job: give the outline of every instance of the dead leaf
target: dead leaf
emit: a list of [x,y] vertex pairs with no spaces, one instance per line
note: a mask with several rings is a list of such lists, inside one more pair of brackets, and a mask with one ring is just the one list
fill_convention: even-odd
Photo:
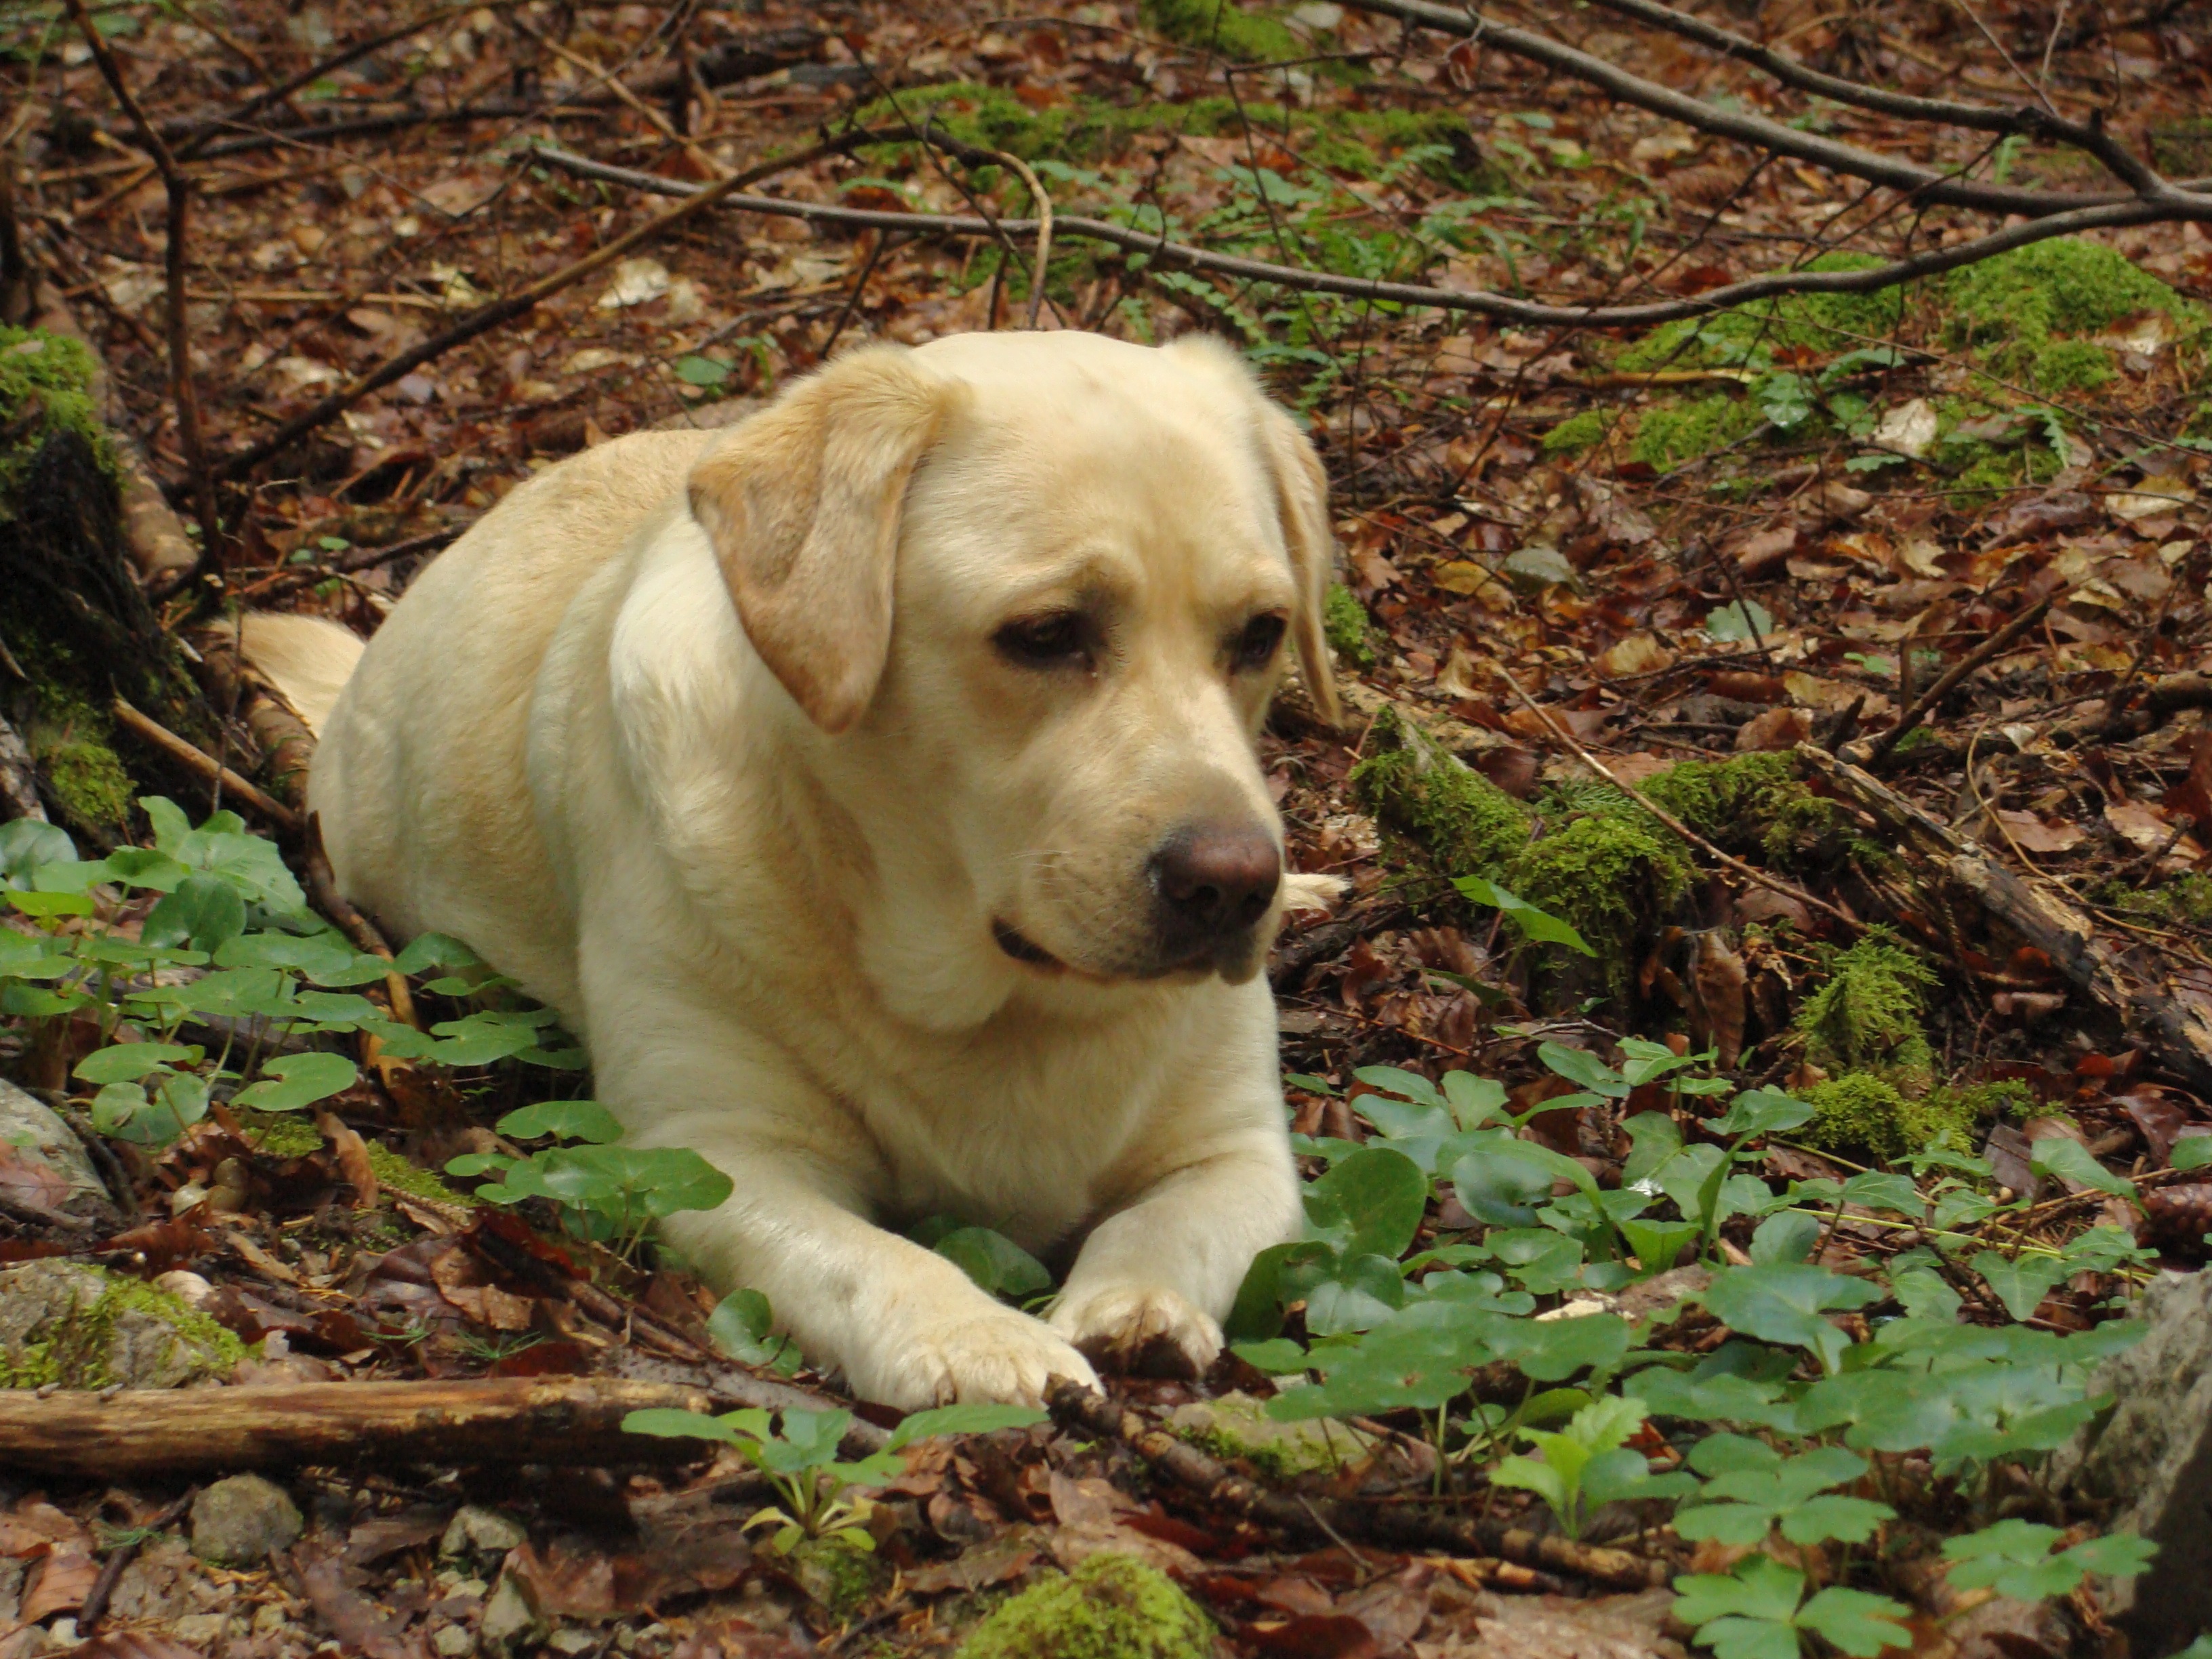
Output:
[[2087,831],[2076,823],[2048,823],[2031,812],[2009,809],[1997,809],[1994,815],[2013,843],[2026,853],[2041,854],[2060,854],[2072,850],[2086,838]]
[[1802,902],[1790,896],[1764,887],[1753,887],[1737,896],[1733,908],[1737,923],[1786,921],[1800,932],[1808,931],[1811,926],[1811,913]]
[[371,1210],[375,1206],[380,1185],[368,1156],[366,1146],[360,1135],[330,1111],[318,1111],[315,1121],[336,1152],[342,1176],[355,1188],[354,1206],[356,1210]]
[[1480,666],[1480,660],[1463,646],[1455,643],[1435,683],[1437,690],[1455,699],[1472,699],[1480,696],[1480,689],[1475,677]]
[[79,1609],[99,1577],[100,1564],[91,1554],[72,1547],[56,1549],[34,1564],[26,1581],[17,1619],[23,1624],[36,1624],[56,1613]]
[[2155,474],[2145,477],[2134,490],[2112,493],[2103,497],[2107,510],[2114,516],[2130,523],[2174,513],[2195,501],[2196,493],[2187,478],[2173,474]]
[[1747,975],[1743,960],[1719,929],[1711,929],[1696,935],[1689,981],[1694,1008],[1703,1030],[1699,1043],[1718,1048],[1718,1064],[1723,1071],[1733,1067],[1741,1054],[1745,1028]]
[[1746,576],[1757,576],[1784,561],[1799,549],[1799,530],[1795,521],[1752,534],[1731,544],[1728,550],[1736,560],[1740,568]]
[[1919,460],[1935,443],[1940,428],[1936,412],[1925,398],[1916,398],[1885,413],[1873,432],[1873,441],[1878,446]]
[[1283,1621],[1255,1621],[1242,1632],[1245,1646],[1252,1652],[1275,1659],[1376,1659],[1382,1650],[1365,1624],[1354,1617],[1334,1614],[1305,1614]]
[[1771,708],[1748,720],[1739,731],[1734,745],[1738,753],[1787,750],[1811,738],[1811,722],[1805,710],[1787,706]]
[[928,1564],[904,1572],[903,1582],[907,1590],[921,1595],[956,1591],[970,1594],[1018,1577],[1028,1571],[1045,1552],[1042,1534],[1036,1528],[1019,1525],[965,1551],[951,1561]]
[[1593,659],[1593,666],[1607,678],[1621,678],[1655,672],[1670,666],[1676,658],[1655,633],[1638,632],[1624,636]]
[[70,1659],[204,1659],[200,1650],[189,1648],[167,1637],[143,1632],[124,1631],[111,1632],[104,1632],[70,1651]]

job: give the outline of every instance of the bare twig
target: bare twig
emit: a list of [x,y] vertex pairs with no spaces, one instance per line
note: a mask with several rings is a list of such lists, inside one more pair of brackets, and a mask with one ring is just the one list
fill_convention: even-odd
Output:
[[1043,300],[1052,241],[1054,211],[1050,198],[1030,165],[1009,152],[1000,152],[997,158],[1022,178],[1030,194],[1032,204],[1036,212],[1036,238],[1025,325],[1030,331],[1036,329]]
[[120,67],[82,0],[67,0],[70,9],[102,75],[162,177],[167,199],[166,291],[166,339],[171,393],[176,407],[179,434],[202,535],[200,562],[203,568],[221,564],[222,536],[212,475],[205,455],[197,392],[190,364],[186,283],[188,253],[187,237],[191,185],[166,140],[150,121],[123,77]]
[[[2021,222],[1971,240],[1857,270],[1780,270],[1679,299],[1626,306],[1584,307],[1542,303],[1483,290],[1453,290],[1310,270],[1197,248],[1121,225],[1083,216],[1055,216],[1055,234],[1103,242],[1146,257],[1158,266],[1218,273],[1244,280],[1376,302],[1469,312],[1540,327],[1640,327],[1703,315],[1786,293],[1866,293],[1942,273],[2020,246],[2086,230],[2182,219],[2212,221],[2212,198],[2174,191],[2154,201],[2123,199]],[[722,200],[732,210],[798,218],[820,223],[973,238],[1034,234],[1036,222],[861,209],[764,197],[730,195]],[[542,144],[532,152],[542,161],[573,173],[664,195],[690,197],[702,186],[597,161]]]
[[1879,735],[1851,747],[1844,757],[1855,765],[1875,765],[1927,717],[1958,684],[2039,623],[2060,594],[2046,597],[2013,619],[1932,684],[1902,712],[1895,723]]
[[76,1617],[79,1633],[89,1635],[103,1618],[118,1579],[150,1535],[173,1524],[186,1513],[199,1489],[193,1487],[155,1512],[108,1553],[91,1589],[87,1595]]
[[[1481,43],[1596,86],[1620,102],[1646,109],[1705,132],[1908,192],[1918,202],[2033,216],[2065,213],[2124,200],[2111,194],[2039,191],[1953,180],[1937,170],[1794,129],[1781,122],[1741,109],[1725,108],[1662,85],[1543,35],[1492,21],[1470,8],[1455,8],[1428,0],[1348,0],[1354,8],[1463,38],[1478,33]],[[2082,143],[2109,167],[2130,166],[2156,188],[2149,189],[2123,173],[2139,198],[2150,195],[2193,196],[2197,193],[2165,184],[2118,147]],[[2051,127],[2051,135],[2071,143],[2087,139],[2091,129]]]
[[192,772],[240,799],[266,820],[289,834],[298,834],[303,823],[298,812],[265,793],[254,784],[118,696],[112,703],[112,714],[132,732]]
[[378,547],[353,550],[318,566],[279,570],[238,591],[234,598],[242,604],[275,598],[336,576],[349,575],[375,568],[416,554],[439,550],[457,539],[463,531],[448,529],[428,532]]

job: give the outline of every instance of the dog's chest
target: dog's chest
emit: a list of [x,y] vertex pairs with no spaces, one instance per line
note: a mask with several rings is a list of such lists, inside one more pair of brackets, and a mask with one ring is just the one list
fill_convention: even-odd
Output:
[[998,1230],[1028,1248],[1042,1249],[1077,1231],[1118,1198],[1124,1172],[1158,1128],[1169,1080],[1157,1054],[1147,1057],[1137,1043],[1104,1041],[1063,1044],[1055,1051],[1012,1052],[992,1056],[992,1062],[934,1068],[897,1086],[873,1091],[863,1110],[884,1160],[887,1188],[879,1201],[914,1219],[944,1214]]

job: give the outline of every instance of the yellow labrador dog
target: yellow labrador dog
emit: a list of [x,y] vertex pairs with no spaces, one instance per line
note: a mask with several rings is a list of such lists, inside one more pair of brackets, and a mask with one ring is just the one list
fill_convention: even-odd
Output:
[[[730,1201],[665,1229],[714,1284],[764,1291],[782,1328],[863,1396],[906,1408],[958,1399],[1036,1401],[1052,1376],[1095,1381],[1089,1360],[1167,1345],[1203,1367],[1250,1258],[1293,1231],[1298,1210],[1262,961],[1285,900],[1281,829],[1255,761],[1255,736],[1291,652],[1324,713],[1334,703],[1319,612],[1332,557],[1323,473],[1310,445],[1226,349],[1195,338],[1158,349],[1062,332],[975,335],[851,352],[724,432],[636,434],[600,446],[520,486],[417,580],[367,649],[333,624],[262,618],[247,647],[323,729],[310,792],[340,888],[398,934],[451,933],[550,1005],[588,1042],[600,1093],[638,1145],[693,1147],[735,1181]],[[1080,1247],[1048,1318],[1007,1308],[891,1226],[941,1212],[995,1227],[1036,1252]]]

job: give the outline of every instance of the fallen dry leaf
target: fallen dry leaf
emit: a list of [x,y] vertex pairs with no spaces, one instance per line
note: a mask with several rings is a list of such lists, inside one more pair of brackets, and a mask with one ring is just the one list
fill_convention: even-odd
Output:
[[1791,707],[1777,707],[1767,710],[1750,720],[1739,731],[1734,745],[1738,752],[1774,751],[1790,750],[1811,737],[1811,721],[1805,710]]
[[1994,814],[2011,842],[2025,852],[2039,854],[2057,854],[2070,851],[2086,839],[2087,830],[2078,823],[2069,822],[2049,823],[2031,812],[2009,809],[1997,809]]

